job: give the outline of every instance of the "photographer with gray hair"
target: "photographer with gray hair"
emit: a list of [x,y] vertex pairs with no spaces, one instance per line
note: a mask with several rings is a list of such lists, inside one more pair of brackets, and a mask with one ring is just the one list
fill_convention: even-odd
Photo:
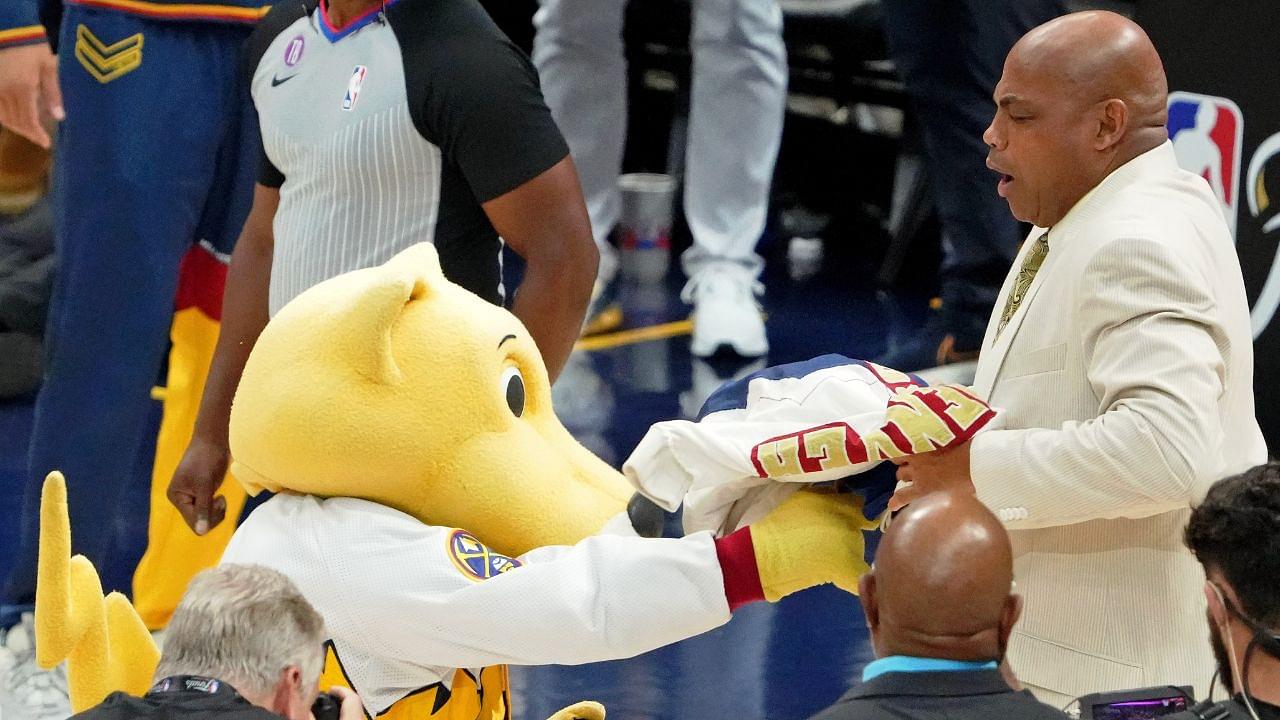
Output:
[[344,688],[333,688],[331,697],[319,697],[318,684],[324,661],[325,622],[286,576],[263,566],[227,564],[204,571],[192,580],[170,623],[153,687],[143,698],[118,692],[108,696],[101,704],[73,717],[79,720],[161,720],[169,718],[236,720],[313,720],[312,705],[344,720],[358,720],[364,717],[359,696]]

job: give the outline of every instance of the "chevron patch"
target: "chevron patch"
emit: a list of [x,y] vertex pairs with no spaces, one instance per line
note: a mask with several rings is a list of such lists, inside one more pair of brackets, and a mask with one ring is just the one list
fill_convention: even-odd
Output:
[[136,69],[141,65],[144,40],[142,33],[132,35],[110,45],[106,44],[92,33],[83,23],[77,27],[75,49],[75,56],[88,73],[101,83],[108,83]]

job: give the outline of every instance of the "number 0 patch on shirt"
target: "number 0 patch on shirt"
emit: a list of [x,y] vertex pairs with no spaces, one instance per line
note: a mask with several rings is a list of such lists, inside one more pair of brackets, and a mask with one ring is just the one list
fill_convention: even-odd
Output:
[[447,552],[457,569],[466,577],[474,581],[484,580],[509,571],[520,566],[520,562],[490,549],[469,532],[458,529],[449,534],[447,544]]

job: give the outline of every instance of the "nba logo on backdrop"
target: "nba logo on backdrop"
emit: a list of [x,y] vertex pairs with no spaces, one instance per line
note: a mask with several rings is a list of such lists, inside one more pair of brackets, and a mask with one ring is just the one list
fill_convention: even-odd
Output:
[[1167,128],[1179,165],[1184,169],[1204,177],[1221,203],[1233,238],[1236,232],[1237,210],[1239,206],[1243,118],[1239,107],[1230,99],[1185,92],[1172,92],[1169,97]]
[[354,107],[358,99],[367,71],[366,66],[360,65],[355,67],[352,75],[349,80],[348,87],[341,106],[343,111],[351,111]]

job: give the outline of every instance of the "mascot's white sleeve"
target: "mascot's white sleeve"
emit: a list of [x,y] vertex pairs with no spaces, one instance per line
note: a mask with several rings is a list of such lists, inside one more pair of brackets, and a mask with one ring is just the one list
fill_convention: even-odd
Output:
[[307,496],[279,495],[255,510],[234,537],[222,561],[265,564],[289,575],[323,615],[338,651],[423,666],[471,668],[500,664],[575,664],[630,657],[720,626],[731,615],[715,544],[708,532],[677,539],[652,539],[602,533],[570,547],[546,547],[514,559],[502,556],[465,531],[426,525],[405,514],[375,503],[348,498],[322,500]]

